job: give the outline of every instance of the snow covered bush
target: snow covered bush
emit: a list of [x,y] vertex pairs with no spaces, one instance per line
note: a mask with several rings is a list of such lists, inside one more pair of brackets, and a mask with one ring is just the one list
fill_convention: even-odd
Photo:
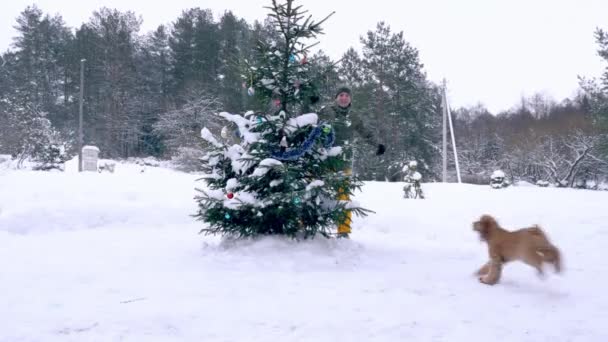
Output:
[[172,156],[171,161],[175,168],[181,171],[188,172],[193,172],[202,171],[201,158],[206,154],[199,148],[183,147],[179,147],[176,154]]
[[417,198],[424,199],[424,195],[421,186],[421,180],[422,176],[417,170],[417,161],[411,161],[406,165],[404,166],[402,170],[405,175],[404,180],[405,184],[403,188],[404,194],[404,198]]
[[490,184],[492,188],[496,189],[508,187],[510,184],[506,177],[505,173],[501,170],[495,170],[492,174],[490,178]]
[[548,181],[544,180],[538,180],[536,183],[537,186],[542,187],[548,187],[550,183]]
[[12,160],[12,156],[10,155],[4,154],[0,154],[0,170],[10,168],[10,165]]

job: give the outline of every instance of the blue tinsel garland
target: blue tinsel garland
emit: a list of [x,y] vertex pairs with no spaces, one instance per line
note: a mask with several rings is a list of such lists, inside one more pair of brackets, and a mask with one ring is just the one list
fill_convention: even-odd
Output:
[[[323,131],[323,126],[324,125],[320,124],[312,130],[309,134],[307,138],[300,147],[288,150],[281,152],[280,150],[271,153],[272,157],[278,160],[294,160],[298,159],[311,150],[315,142],[319,137]],[[333,128],[331,130],[327,135],[323,144],[324,148],[328,148],[332,147],[335,140],[335,136]]]

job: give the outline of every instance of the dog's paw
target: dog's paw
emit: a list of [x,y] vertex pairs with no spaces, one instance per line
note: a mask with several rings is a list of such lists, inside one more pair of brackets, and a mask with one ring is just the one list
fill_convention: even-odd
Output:
[[480,277],[480,278],[486,275],[487,275],[488,272],[487,271],[483,269],[480,269],[476,271],[471,275],[478,277]]
[[542,280],[545,280],[547,277],[543,269],[542,268],[538,268],[536,273],[538,278]]
[[479,282],[484,284],[487,285],[492,286],[496,284],[496,282],[488,282],[485,278],[485,276],[481,276],[479,277],[478,278]]

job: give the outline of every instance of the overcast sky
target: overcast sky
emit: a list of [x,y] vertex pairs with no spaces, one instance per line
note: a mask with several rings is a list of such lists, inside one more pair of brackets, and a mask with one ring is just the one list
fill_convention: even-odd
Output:
[[[593,33],[596,27],[608,29],[608,0],[375,0],[371,1],[321,0],[303,0],[299,1],[315,18],[320,19],[333,11],[337,12],[324,26],[326,35],[321,36],[320,47],[334,58],[338,58],[351,46],[360,49],[359,37],[375,27],[377,22],[385,20],[395,32],[403,31],[406,40],[419,50],[424,69],[431,80],[439,82],[445,77],[448,82],[450,103],[454,106],[472,105],[481,102],[494,112],[507,109],[519,103],[521,97],[541,92],[559,100],[571,96],[578,87],[577,76],[598,77],[606,65],[597,54]],[[0,50],[8,49],[16,32],[13,28],[15,19],[26,6],[35,4],[46,13],[61,15],[69,26],[75,27],[88,20],[93,11],[103,6],[123,10],[132,10],[143,18],[142,32],[150,31],[160,24],[169,24],[179,16],[182,10],[193,7],[211,8],[218,17],[224,10],[231,10],[238,16],[248,20],[263,19],[269,11],[262,7],[269,5],[271,0],[216,0],[210,1],[180,0],[162,1],[140,0],[34,0],[4,0],[0,5]]]

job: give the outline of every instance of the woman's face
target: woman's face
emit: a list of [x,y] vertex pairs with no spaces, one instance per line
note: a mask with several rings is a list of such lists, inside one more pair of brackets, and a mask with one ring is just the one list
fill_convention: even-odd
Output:
[[337,96],[336,101],[339,106],[345,108],[349,106],[351,102],[351,98],[350,94],[346,93],[347,92],[342,92]]

